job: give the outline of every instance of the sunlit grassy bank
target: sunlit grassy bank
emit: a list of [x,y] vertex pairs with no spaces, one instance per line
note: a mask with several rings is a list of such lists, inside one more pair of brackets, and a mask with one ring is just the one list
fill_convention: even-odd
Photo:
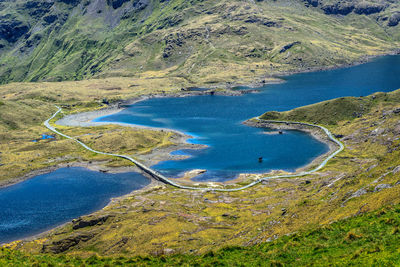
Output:
[[258,266],[307,265],[328,265],[333,262],[337,265],[374,265],[395,266],[400,263],[400,253],[398,245],[400,241],[400,205],[384,207],[377,211],[361,214],[326,226],[299,230],[297,233],[281,237],[273,241],[253,246],[243,247],[234,246],[216,250],[202,255],[168,255],[133,257],[126,256],[116,257],[104,257],[93,255],[87,258],[82,258],[72,255],[61,255],[43,254],[33,255],[4,248],[0,250],[0,264],[12,266],[30,266],[34,265],[45,266],[80,266],[84,265],[97,266],[115,266],[119,265],[130,266],[212,266],[216,265],[223,266]]
[[[86,164],[90,161],[98,162],[100,166],[129,166],[130,164],[121,160],[89,153],[71,141],[57,136],[53,139],[39,140],[42,134],[53,134],[42,123],[56,111],[54,104],[61,104],[65,113],[78,112],[103,108],[107,106],[104,102],[111,102],[120,99],[134,98],[152,92],[157,93],[150,85],[141,84],[141,89],[133,89],[135,82],[140,83],[144,80],[135,81],[121,78],[121,79],[94,80],[81,82],[8,84],[1,87],[0,92],[1,99],[0,110],[0,184],[12,183],[35,173],[33,171],[42,170],[59,165],[72,164]],[[102,127],[81,128],[59,127],[64,131],[69,134],[80,138],[92,146],[111,152],[119,151],[132,155],[149,152],[154,148],[171,144],[168,140],[172,135],[166,132],[117,126],[100,126]],[[160,81],[164,92],[177,92],[179,88]]]

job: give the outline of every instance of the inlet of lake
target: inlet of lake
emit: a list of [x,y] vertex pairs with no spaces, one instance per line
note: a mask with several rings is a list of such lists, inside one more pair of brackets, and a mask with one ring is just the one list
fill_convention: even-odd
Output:
[[[314,159],[328,150],[327,146],[301,131],[286,131],[281,135],[264,134],[270,130],[250,127],[243,125],[243,121],[272,110],[282,111],[334,98],[346,96],[364,96],[378,91],[387,92],[400,88],[400,55],[377,58],[365,64],[339,69],[290,75],[283,77],[285,83],[266,85],[258,89],[259,93],[236,96],[224,96],[210,95],[179,98],[154,98],[139,102],[114,115],[98,118],[97,121],[118,122],[173,129],[192,135],[191,142],[209,145],[207,149],[179,151],[174,153],[182,153],[192,156],[186,160],[161,162],[153,167],[168,176],[175,177],[190,169],[207,169],[206,173],[196,178],[200,181],[225,181],[233,178],[240,173],[259,173],[277,169],[292,171],[309,163]],[[63,168],[8,187],[0,188],[0,243],[10,241],[39,233],[75,218],[95,211],[105,206],[111,198],[123,195],[148,185],[150,180],[137,173],[108,174],[80,168]],[[258,162],[258,157],[263,157],[263,163]]]
[[[206,169],[207,172],[193,179],[199,181],[225,181],[233,178],[240,173],[257,173],[280,169],[292,171],[307,164],[320,155],[328,151],[328,147],[302,131],[286,131],[281,135],[264,134],[270,130],[244,126],[242,122],[250,118],[258,116],[267,111],[283,111],[329,99],[346,96],[365,96],[378,91],[388,92],[400,88],[400,56],[384,56],[365,64],[350,67],[324,71],[297,74],[284,77],[284,83],[266,85],[258,89],[259,93],[253,93],[236,96],[207,95],[190,97],[164,98],[154,98],[139,102],[113,115],[98,118],[96,121],[125,123],[173,129],[195,136],[191,142],[209,145],[207,149],[180,151],[192,157],[185,160],[173,161],[164,161],[152,167],[167,176],[172,177],[181,176],[184,172],[194,169]],[[263,157],[262,163],[258,162],[258,157]]]

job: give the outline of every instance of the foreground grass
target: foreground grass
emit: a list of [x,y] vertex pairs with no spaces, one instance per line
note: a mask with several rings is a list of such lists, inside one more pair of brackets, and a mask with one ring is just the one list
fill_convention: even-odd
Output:
[[58,266],[79,266],[83,265],[100,266],[114,266],[119,265],[138,266],[212,266],[216,265],[225,266],[280,266],[288,264],[305,265],[348,265],[369,265],[392,266],[400,264],[400,205],[386,207],[374,212],[366,213],[321,227],[306,229],[300,229],[297,233],[281,237],[271,242],[245,247],[228,247],[210,252],[202,255],[170,255],[139,257],[120,257],[108,258],[94,255],[88,258],[82,258],[71,255],[67,256],[57,256],[48,254],[30,255],[4,248],[0,250],[0,264],[11,266],[53,265]]

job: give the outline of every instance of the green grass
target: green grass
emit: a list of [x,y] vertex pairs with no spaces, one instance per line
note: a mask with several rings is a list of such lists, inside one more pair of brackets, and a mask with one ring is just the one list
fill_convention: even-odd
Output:
[[31,255],[5,248],[0,250],[0,264],[11,266],[65,266],[80,266],[84,265],[97,266],[114,266],[118,265],[139,266],[251,266],[282,266],[286,265],[309,266],[326,266],[330,265],[341,266],[355,265],[360,266],[397,266],[400,262],[400,204],[383,208],[377,211],[367,213],[336,222],[322,227],[313,227],[309,229],[303,229],[294,234],[281,237],[274,241],[252,246],[244,247],[234,246],[212,251],[202,255],[170,255],[139,257],[102,257],[94,255],[84,259],[70,255],[57,256],[49,254]]
[[294,109],[289,111],[283,112],[269,111],[260,116],[261,119],[270,120],[297,121],[322,124],[325,125],[337,125],[338,122],[352,120],[361,117],[365,114],[369,113],[373,107],[375,107],[383,102],[387,104],[392,103],[398,103],[400,100],[400,91],[396,91],[389,93],[377,93],[367,97],[344,97],[326,101]]

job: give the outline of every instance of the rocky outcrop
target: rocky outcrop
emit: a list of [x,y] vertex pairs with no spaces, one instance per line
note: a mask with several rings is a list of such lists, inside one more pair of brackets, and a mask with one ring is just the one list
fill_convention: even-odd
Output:
[[75,6],[82,0],[57,0],[58,2],[62,2],[66,4],[73,5],[71,6]]
[[104,216],[96,217],[92,216],[88,216],[84,218],[79,218],[75,220],[72,221],[73,225],[72,227],[74,230],[90,226],[99,225],[100,225],[107,221],[110,218],[115,216],[110,215],[106,215]]
[[56,21],[58,17],[56,16],[58,15],[48,15],[44,17],[43,16],[43,20],[48,24],[50,24]]
[[149,4],[149,0],[134,0],[133,2],[133,6],[136,11],[142,10],[148,6]]
[[29,26],[20,21],[14,18],[9,15],[6,16],[1,16],[0,19],[0,39],[4,39],[8,42],[13,43],[17,41],[18,39],[29,31]]
[[384,189],[387,189],[392,187],[391,185],[387,184],[380,184],[375,187],[374,192],[378,192]]
[[310,6],[317,7],[319,3],[318,0],[305,0],[307,6],[312,5]]
[[281,21],[276,21],[266,17],[255,14],[246,14],[242,13],[233,16],[229,14],[222,16],[222,18],[231,20],[232,21],[242,21],[246,23],[251,23],[261,25],[268,27],[281,27],[282,25]]
[[392,27],[397,26],[400,22],[400,12],[396,13],[395,13],[391,15],[388,22],[388,26]]
[[355,0],[351,1],[337,1],[331,2],[333,1],[313,0],[304,0],[307,6],[319,7],[323,10],[325,14],[332,15],[346,15],[354,11],[354,13],[359,14],[363,14],[367,15],[371,14],[378,13],[385,9],[387,5],[384,3],[375,3],[364,1]]
[[297,42],[293,42],[282,47],[280,51],[279,52],[279,53],[283,53],[290,49],[291,48],[296,45],[301,44],[301,42],[299,41],[295,41]]
[[324,14],[333,15],[346,15],[350,13],[354,10],[354,5],[350,3],[337,3],[335,4],[325,5],[320,8],[326,13]]
[[201,28],[181,29],[173,33],[168,34],[164,38],[165,43],[165,47],[163,53],[163,58],[168,58],[173,55],[176,50],[188,43],[194,41],[201,42],[205,39],[211,38],[213,37],[217,38],[223,35],[237,35],[241,36],[248,33],[247,27],[241,26],[221,26],[223,27],[209,28]]
[[43,16],[48,13],[51,7],[53,6],[54,2],[44,1],[40,1],[36,0],[34,1],[28,1],[21,6],[22,9],[27,10],[29,15],[35,18],[39,18]]
[[110,6],[111,6],[115,9],[116,9],[122,6],[125,2],[129,2],[131,0],[107,0],[107,4]]
[[68,237],[67,238],[52,242],[51,244],[47,244],[43,245],[42,250],[42,252],[46,253],[50,252],[56,254],[64,252],[73,247],[77,245],[81,242],[86,242],[93,238],[96,235],[92,233],[79,233]]
[[386,6],[382,4],[374,4],[363,2],[361,2],[355,6],[354,11],[357,14],[363,14],[367,15],[371,14],[378,13],[385,9]]

